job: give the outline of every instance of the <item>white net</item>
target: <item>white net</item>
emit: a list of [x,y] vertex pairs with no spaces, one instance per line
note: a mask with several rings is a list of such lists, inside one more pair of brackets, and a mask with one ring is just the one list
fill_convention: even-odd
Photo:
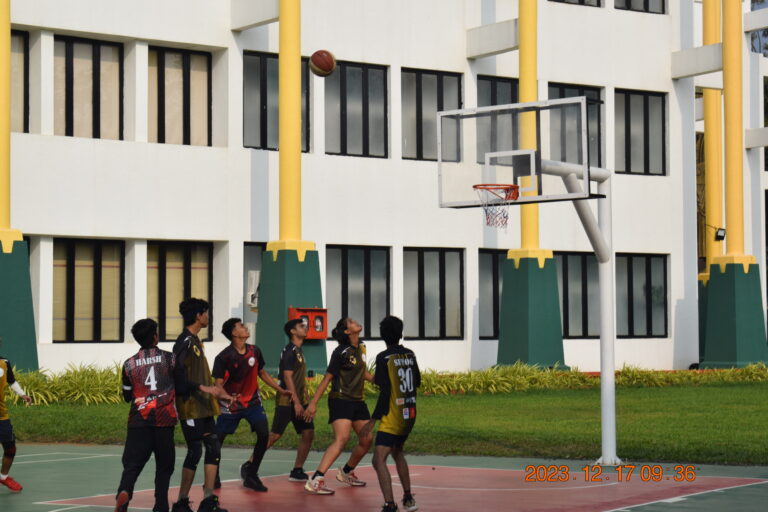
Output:
[[507,201],[517,199],[518,195],[518,185],[512,185],[497,184],[489,185],[481,184],[473,186],[482,205],[486,220],[486,225],[490,227],[503,228],[507,227],[509,214]]

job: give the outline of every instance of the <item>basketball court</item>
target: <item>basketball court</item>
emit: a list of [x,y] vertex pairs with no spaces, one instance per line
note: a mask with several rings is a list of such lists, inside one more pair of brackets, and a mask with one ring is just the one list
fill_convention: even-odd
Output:
[[[695,480],[677,482],[669,472],[659,482],[643,481],[639,471],[642,463],[636,462],[638,470],[629,481],[617,482],[615,471],[606,468],[601,481],[586,481],[583,466],[594,461],[568,461],[475,457],[409,456],[413,491],[421,510],[461,511],[479,508],[485,511],[676,511],[763,510],[768,492],[768,467],[695,466]],[[22,445],[14,469],[14,475],[26,488],[17,495],[0,488],[0,509],[4,512],[95,512],[114,508],[114,491],[120,477],[122,446]],[[333,496],[314,496],[303,491],[301,484],[287,481],[287,473],[292,466],[294,451],[270,450],[260,471],[269,493],[257,493],[243,488],[238,478],[239,466],[250,451],[243,449],[225,449],[222,464],[223,487],[220,492],[222,505],[231,512],[247,512],[260,505],[273,512],[304,510],[323,511],[340,510],[379,510],[383,502],[368,455],[356,473],[369,484],[363,488],[347,488],[334,479],[335,469],[329,472],[329,486],[337,490]],[[150,462],[138,481],[129,510],[151,510],[153,502],[153,480],[154,463]],[[526,466],[568,466],[569,481],[545,482],[526,481]],[[194,509],[202,498],[199,477],[191,496]],[[177,447],[177,469],[171,484],[177,484],[184,450]],[[305,468],[308,472],[318,462],[321,453],[312,452]],[[393,480],[397,499],[402,497],[396,476]],[[175,500],[177,488],[173,485],[169,496]],[[666,472],[673,464],[659,464]]]

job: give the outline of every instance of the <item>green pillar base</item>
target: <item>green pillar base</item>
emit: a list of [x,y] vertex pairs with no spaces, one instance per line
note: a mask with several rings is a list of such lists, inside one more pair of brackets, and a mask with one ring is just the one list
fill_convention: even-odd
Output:
[[[259,311],[255,340],[265,358],[267,372],[277,374],[281,349],[289,342],[283,330],[284,325],[287,321],[288,307],[323,307],[318,254],[317,251],[307,251],[304,261],[299,261],[297,250],[279,250],[276,261],[271,251],[264,251],[259,289]],[[308,371],[312,370],[318,376],[322,376],[327,368],[326,340],[305,340],[302,347]]]
[[705,325],[704,355],[701,368],[723,368],[740,367],[759,362],[768,362],[768,346],[766,342],[765,319],[762,305],[761,284],[758,265],[750,264],[746,273],[742,264],[727,264],[725,272],[721,272],[720,266],[716,264],[710,267],[710,278],[708,283]]
[[500,308],[499,341],[497,363],[501,365],[513,364],[518,360],[524,363],[546,367],[557,366],[567,369],[564,364],[563,345],[556,267],[554,258],[546,259],[543,269],[539,267],[538,258],[521,258],[519,268],[515,268],[515,261],[509,258],[503,262],[503,287]]
[[706,335],[707,302],[708,294],[708,287],[706,283],[699,279],[698,284],[698,309],[699,317],[698,321],[699,333],[699,351],[697,360],[700,364],[704,356],[704,350]]
[[0,355],[8,359],[19,370],[27,371],[38,370],[37,343],[36,339],[29,266],[29,254],[26,241],[15,241],[11,253],[5,253],[0,249],[0,309]]

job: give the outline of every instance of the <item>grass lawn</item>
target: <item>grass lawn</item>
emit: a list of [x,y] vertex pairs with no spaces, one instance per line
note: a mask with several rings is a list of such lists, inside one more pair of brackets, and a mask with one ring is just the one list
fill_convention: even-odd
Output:
[[[533,391],[507,394],[461,395],[419,397],[419,418],[407,445],[409,452],[430,454],[512,456],[593,459],[600,457],[600,432],[599,389]],[[632,388],[617,389],[617,411],[618,455],[626,461],[671,461],[707,463],[768,465],[768,383],[694,387]],[[19,442],[65,442],[111,444],[123,444],[128,404],[94,406],[62,405],[25,407],[11,406],[10,413]],[[331,441],[330,428],[327,424],[327,409],[323,403],[317,414],[315,449],[322,450]],[[253,435],[243,422],[237,433],[226,440],[228,445],[248,445],[253,443]],[[276,446],[285,448],[295,446],[296,436],[290,425],[284,437]],[[265,403],[271,421],[274,401]],[[177,443],[183,444],[181,430],[176,429]],[[368,401],[372,411],[375,401]]]

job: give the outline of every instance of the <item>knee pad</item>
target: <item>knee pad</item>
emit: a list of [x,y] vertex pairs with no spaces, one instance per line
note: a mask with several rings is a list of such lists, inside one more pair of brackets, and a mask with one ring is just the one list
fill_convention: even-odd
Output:
[[14,440],[9,442],[3,442],[2,444],[4,451],[4,457],[12,459],[16,456],[16,444]]
[[204,463],[208,465],[218,465],[220,460],[221,452],[221,442],[216,434],[211,434],[204,437],[202,441],[205,447],[205,456]]
[[199,439],[188,444],[188,449],[186,457],[183,464],[183,467],[195,471],[202,455],[202,443]]

